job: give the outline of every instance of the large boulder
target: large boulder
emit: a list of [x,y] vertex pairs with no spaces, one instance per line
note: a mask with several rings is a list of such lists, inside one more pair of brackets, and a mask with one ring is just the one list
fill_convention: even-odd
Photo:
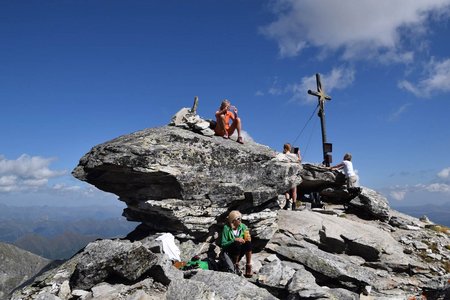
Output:
[[335,188],[342,186],[345,182],[345,177],[343,173],[336,171],[332,171],[322,165],[316,164],[304,164],[301,172],[302,181],[299,187],[300,191],[308,193],[313,192],[319,192],[325,189],[330,187]]
[[383,269],[392,268],[398,270],[406,271],[411,263],[411,259],[407,255],[403,253],[403,249],[399,243],[386,231],[374,225],[360,222],[342,217],[331,215],[318,214],[310,211],[290,212],[285,211],[280,212],[278,224],[280,232],[286,232],[312,242],[317,245],[320,249],[330,253],[345,254],[359,257],[368,262],[379,262],[380,267],[383,263]]
[[[142,222],[156,231],[166,231],[186,236],[197,237],[202,236],[214,229],[214,225],[222,221],[232,207],[246,213],[258,212],[274,205],[278,195],[301,183],[300,171],[303,167],[298,163],[276,159],[276,152],[266,146],[251,142],[242,145],[219,137],[208,137],[177,127],[166,126],[164,127],[148,129],[120,137],[95,147],[81,159],[73,174],[76,178],[86,181],[107,192],[116,193],[128,206],[124,213],[128,220]],[[259,230],[266,233],[264,239],[268,239],[267,231]]]
[[[78,264],[76,266],[73,274],[70,279],[70,285],[72,289],[89,289],[99,283],[106,281],[114,282],[119,281],[130,283],[136,282],[147,273],[152,272],[152,277],[165,284],[170,283],[171,280],[183,278],[180,272],[176,273],[167,257],[160,254],[156,254],[149,250],[147,246],[140,242],[136,242],[132,243],[126,240],[101,240],[89,244],[80,255]],[[174,272],[163,272],[164,269]]]
[[369,188],[365,187],[347,188],[345,184],[346,180],[344,174],[339,171],[332,171],[325,167],[320,165],[308,164],[303,164],[303,168],[300,172],[300,176],[302,177],[302,181],[298,188],[301,193],[307,194],[313,192],[318,193],[324,202],[342,204],[352,209],[354,213],[358,214],[360,217],[380,220],[384,222],[389,221],[390,216],[389,211],[390,209],[387,198],[375,191]]
[[367,188],[362,188],[360,194],[349,202],[349,205],[354,207],[364,212],[368,215],[377,219],[384,221],[388,221],[390,216],[389,211],[389,206],[386,197],[375,191],[371,189]]

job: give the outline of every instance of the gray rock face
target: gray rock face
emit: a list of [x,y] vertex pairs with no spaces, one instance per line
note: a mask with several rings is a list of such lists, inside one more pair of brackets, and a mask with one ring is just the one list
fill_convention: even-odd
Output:
[[124,136],[95,147],[80,160],[80,165],[72,172],[75,177],[95,185],[103,190],[118,194],[122,201],[129,202],[147,200],[178,199],[187,201],[200,199],[204,201],[211,200],[219,207],[227,207],[230,203],[224,201],[245,199],[244,193],[248,193],[254,198],[259,198],[252,194],[255,189],[265,188],[273,193],[274,197],[300,181],[295,176],[301,168],[298,164],[274,161],[275,152],[268,147],[253,143],[242,145],[217,137],[209,138],[175,127],[162,127],[160,128],[148,129]]
[[348,205],[353,209],[355,213],[362,217],[368,217],[386,222],[390,220],[388,200],[383,196],[375,191],[365,187],[349,190],[345,186],[345,176],[340,171],[331,171],[319,165],[304,164],[300,174],[302,181],[299,186],[299,190],[305,193],[318,192],[323,200],[323,201]]
[[6,299],[7,295],[15,288],[31,278],[35,275],[51,262],[49,260],[21,249],[9,244],[0,243],[0,299]]
[[354,255],[358,256],[367,261],[390,261],[407,266],[410,262],[407,256],[403,253],[403,249],[388,232],[381,230],[373,225],[365,224],[344,218],[331,215],[323,215],[308,211],[291,212],[281,211],[278,224],[281,231],[288,232],[294,235],[300,235],[305,239],[312,241],[323,250],[332,253]]
[[264,299],[271,300],[276,298],[264,289],[260,288],[241,277],[228,273],[208,271],[200,271],[191,278],[192,280],[205,283],[211,290],[216,292],[222,299],[258,299],[262,300]]
[[367,188],[363,188],[361,192],[357,197],[350,201],[349,205],[359,208],[363,208],[365,212],[383,221],[389,221],[389,207],[387,199],[376,191]]
[[[89,289],[98,283],[111,279],[111,277],[116,276],[121,280],[133,282],[137,279],[151,267],[156,259],[156,255],[137,243],[133,243],[109,240],[103,240],[91,243],[86,247],[81,255],[80,260],[75,269],[75,271],[71,278],[71,287],[75,289]],[[125,259],[130,256],[137,258],[131,262]]]
[[279,288],[283,291],[290,280],[296,272],[295,270],[288,265],[282,263],[280,259],[277,258],[271,262],[265,265],[259,270],[258,279],[259,283],[266,286],[274,288]]
[[336,171],[331,171],[321,165],[305,164],[303,169],[301,172],[301,176],[303,180],[300,186],[300,190],[310,192],[312,191],[319,192],[327,188],[337,188],[345,184],[345,177],[343,173]]
[[225,216],[231,207],[247,212],[256,212],[261,211],[274,202],[278,195],[301,182],[301,177],[297,175],[301,169],[301,164],[275,160],[276,153],[268,147],[251,142],[243,145],[218,137],[206,137],[181,128],[167,127],[148,129],[115,139],[95,147],[81,159],[77,168],[73,171],[73,175],[92,184],[105,191],[117,194],[128,206],[124,213],[129,220],[142,222],[157,231],[164,231],[191,236],[201,236],[209,232],[214,225]]
[[199,281],[191,280],[186,280],[182,280],[176,281],[170,284],[168,288],[167,295],[167,300],[190,299],[206,300],[213,299],[221,300],[224,299],[217,292],[212,289],[205,283]]
[[[165,269],[171,271],[172,269],[171,263],[163,259],[162,255],[153,253],[143,244],[139,242],[132,243],[128,241],[112,240],[101,240],[89,244],[80,255],[78,264],[76,266],[73,274],[70,279],[70,284],[72,289],[89,289],[100,282],[109,281],[135,282],[147,272],[152,272],[154,278],[161,282],[168,284],[173,279],[178,277],[176,275],[172,277],[163,271]],[[179,272],[173,274],[179,274],[178,279],[182,277]],[[167,262],[170,268],[167,268]]]
[[[316,272],[320,273],[333,280],[340,280],[340,282],[348,287],[353,289],[362,284],[376,285],[379,287],[378,277],[374,271],[368,268],[359,266],[340,256],[323,251],[312,245],[303,241],[296,241],[295,239],[289,238],[283,235],[280,235],[273,238],[267,248],[280,255],[285,259],[292,260],[306,266]],[[283,247],[284,244],[288,244],[293,245],[290,247]]]

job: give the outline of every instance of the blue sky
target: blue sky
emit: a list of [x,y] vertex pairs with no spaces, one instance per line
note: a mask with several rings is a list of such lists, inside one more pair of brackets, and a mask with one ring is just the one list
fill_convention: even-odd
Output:
[[382,192],[394,207],[430,203],[450,203],[450,117],[450,0],[344,1],[307,0],[253,1],[41,1],[0,1],[0,76],[1,126],[0,151],[0,202],[12,205],[46,204],[50,205],[119,204],[114,196],[103,193],[71,177],[70,173],[80,159],[91,147],[121,135],[150,127],[165,126],[180,108],[191,106],[195,95],[200,99],[198,114],[204,118],[211,118],[223,98],[227,98],[238,108],[247,137],[280,151],[283,143],[290,142],[300,147],[306,162],[322,162],[320,124],[316,114],[307,122],[317,106],[317,99],[307,94],[307,89],[315,89],[315,73],[321,73],[324,89],[333,98],[325,105],[328,141],[333,143],[333,161],[338,163],[346,151],[351,153],[362,185]]

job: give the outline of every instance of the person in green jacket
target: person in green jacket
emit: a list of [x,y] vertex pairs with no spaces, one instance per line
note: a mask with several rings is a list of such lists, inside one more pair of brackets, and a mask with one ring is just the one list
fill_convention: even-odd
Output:
[[223,230],[221,240],[221,245],[223,249],[230,257],[235,265],[236,273],[241,274],[239,267],[239,262],[245,254],[246,260],[245,277],[251,277],[253,273],[252,272],[251,258],[252,254],[252,248],[250,235],[247,226],[241,222],[242,216],[240,212],[236,210],[230,212],[227,218],[228,224],[225,224]]

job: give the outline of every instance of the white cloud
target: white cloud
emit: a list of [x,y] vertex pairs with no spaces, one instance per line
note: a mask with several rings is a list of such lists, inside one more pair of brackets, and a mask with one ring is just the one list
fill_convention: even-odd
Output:
[[62,176],[66,174],[66,171],[62,171],[50,170],[49,165],[55,160],[52,158],[45,158],[37,156],[30,156],[25,154],[14,160],[9,160],[0,155],[0,191],[3,192],[31,189],[38,187],[46,186],[50,178]]
[[378,190],[383,194],[387,195],[391,207],[395,207],[425,205],[439,205],[449,203],[449,198],[450,192],[445,190],[447,189],[444,187],[439,187],[432,185],[417,185],[415,186],[410,186],[394,187]]
[[[330,73],[321,75],[322,86],[326,93],[330,94],[333,90],[346,88],[348,86],[353,83],[355,76],[355,71],[351,68],[340,67],[338,68],[333,68]],[[317,90],[316,79],[315,75],[313,75],[309,77],[303,77],[299,83],[293,84],[288,86],[287,90],[293,94],[292,100],[298,101],[306,103],[317,103],[317,98],[309,95],[307,93],[308,90]]]
[[427,185],[424,187],[427,191],[431,192],[436,193],[450,193],[450,185],[442,183],[434,183],[432,184]]
[[79,186],[70,186],[63,183],[58,183],[60,184],[55,184],[52,188],[53,190],[58,191],[80,191],[82,188]]
[[124,206],[123,202],[119,201],[117,195],[104,192],[88,184],[80,182],[80,186],[63,183],[64,184],[56,184],[52,186],[47,185],[38,188],[22,190],[12,190],[6,193],[0,188],[3,193],[0,193],[0,203],[12,206],[48,205],[49,206],[80,206],[103,205],[112,205],[122,207]]
[[445,168],[438,173],[437,175],[442,179],[450,179],[450,167],[446,168]]
[[[14,160],[9,160],[0,154],[0,202],[9,205],[50,205],[54,206],[59,205],[78,206],[110,203],[108,205],[115,205],[124,206],[118,199],[116,195],[104,192],[89,184],[76,181],[67,171],[54,170],[50,166],[55,159],[36,156],[30,156],[25,154]],[[57,181],[60,183],[52,183],[52,179]],[[247,139],[250,140],[250,136],[246,134]]]
[[[266,93],[275,96],[286,95],[286,94],[290,95],[290,100],[303,103],[317,103],[317,98],[307,94],[307,90],[317,90],[316,79],[315,75],[308,77],[304,77],[300,79],[300,82],[282,85],[277,77],[274,79],[270,87],[268,89]],[[325,91],[328,94],[336,89],[343,89],[352,84],[355,78],[355,71],[353,68],[341,66],[334,68],[327,74],[321,74],[322,87]],[[258,91],[257,95],[264,95],[264,92]]]
[[275,77],[272,82],[272,84],[268,91],[269,94],[272,95],[281,95],[285,93],[285,88],[283,88],[280,84],[278,77]]
[[17,176],[12,175],[9,175],[5,176],[1,176],[0,179],[0,186],[6,186],[15,184],[15,183],[17,180]]
[[413,84],[410,82],[406,80],[403,80],[398,82],[398,87],[402,89],[404,89],[412,93],[417,96],[419,96],[421,93],[419,89]]
[[390,196],[394,199],[398,201],[400,201],[404,200],[406,193],[406,191],[402,190],[394,190],[390,192]]
[[441,92],[450,92],[450,58],[440,61],[435,61],[433,58],[425,67],[425,76],[415,84],[409,81],[405,80],[399,82],[398,86],[412,93],[418,97],[429,97],[433,94]]
[[284,90],[280,88],[273,86],[270,89],[269,87],[268,93],[271,95],[280,95],[284,94]]
[[[436,204],[439,203],[448,202],[450,194],[450,184],[435,182],[430,183],[410,185],[392,186],[383,190],[392,200],[400,202],[404,202],[403,205],[415,205],[419,204],[432,203]],[[450,172],[450,170],[446,171],[445,172],[446,168],[438,174],[448,175],[446,172]],[[395,205],[395,201],[393,204]]]
[[325,51],[343,51],[342,57],[346,59],[379,57],[383,60],[409,62],[412,58],[412,53],[402,49],[402,40],[405,34],[424,34],[427,30],[426,26],[430,16],[445,15],[449,10],[450,0],[418,0],[414,1],[406,0],[381,0],[375,1],[361,0],[330,1],[326,0],[274,0],[271,8],[273,13],[277,15],[277,20],[260,29],[263,34],[278,43],[280,57],[290,57],[298,55],[307,47],[317,47]]
[[37,187],[44,186],[48,183],[48,179],[47,178],[44,178],[40,179],[27,179],[23,180],[23,184],[28,187]]
[[411,107],[411,103],[406,103],[408,104],[405,104],[400,107],[394,112],[389,116],[389,121],[393,121],[399,118],[406,110],[410,105]]

